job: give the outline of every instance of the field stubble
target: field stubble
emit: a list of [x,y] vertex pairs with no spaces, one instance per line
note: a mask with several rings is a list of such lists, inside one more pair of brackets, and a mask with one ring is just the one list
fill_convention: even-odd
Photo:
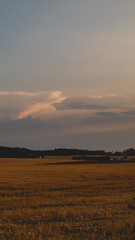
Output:
[[[55,158],[48,157],[44,159],[0,159],[0,240],[70,240],[75,239],[106,240],[135,240],[135,163],[99,164],[70,164],[70,158],[59,157]],[[69,164],[63,164],[61,163],[69,161]]]

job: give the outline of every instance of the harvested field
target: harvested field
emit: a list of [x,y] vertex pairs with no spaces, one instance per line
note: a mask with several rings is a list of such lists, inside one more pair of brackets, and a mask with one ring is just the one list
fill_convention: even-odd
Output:
[[84,239],[82,240],[106,240],[135,240],[135,163],[89,164],[85,162],[81,163],[73,161],[70,157],[48,157],[43,159],[0,159],[0,239],[3,240],[76,240]]

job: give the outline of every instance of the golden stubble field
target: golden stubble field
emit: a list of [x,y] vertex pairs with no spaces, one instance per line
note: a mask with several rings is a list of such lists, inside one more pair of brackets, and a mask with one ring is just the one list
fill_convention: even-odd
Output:
[[135,240],[135,163],[99,164],[78,164],[74,161],[75,164],[71,164],[72,160],[68,157],[49,157],[42,159],[0,159],[0,240],[73,240],[81,240],[92,239],[103,240],[107,239],[116,240]]

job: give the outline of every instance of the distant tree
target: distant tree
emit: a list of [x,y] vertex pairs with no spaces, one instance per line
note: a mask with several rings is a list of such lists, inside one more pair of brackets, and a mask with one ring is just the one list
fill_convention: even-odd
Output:
[[131,156],[135,156],[135,149],[134,148],[130,148],[128,149],[123,151],[124,154]]

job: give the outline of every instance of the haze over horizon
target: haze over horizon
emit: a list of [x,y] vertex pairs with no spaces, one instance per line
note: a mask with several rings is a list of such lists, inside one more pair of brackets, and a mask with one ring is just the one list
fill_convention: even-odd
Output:
[[55,1],[33,0],[27,1],[7,0],[1,2],[0,13],[0,29],[1,33],[0,50],[0,133],[0,145],[24,147],[34,149],[50,149],[62,147],[69,148],[116,150],[122,150],[131,147],[135,147],[135,72],[135,31],[134,27],[135,17],[134,12],[135,6],[135,2],[132,0],[107,1],[81,0],[59,0]]

